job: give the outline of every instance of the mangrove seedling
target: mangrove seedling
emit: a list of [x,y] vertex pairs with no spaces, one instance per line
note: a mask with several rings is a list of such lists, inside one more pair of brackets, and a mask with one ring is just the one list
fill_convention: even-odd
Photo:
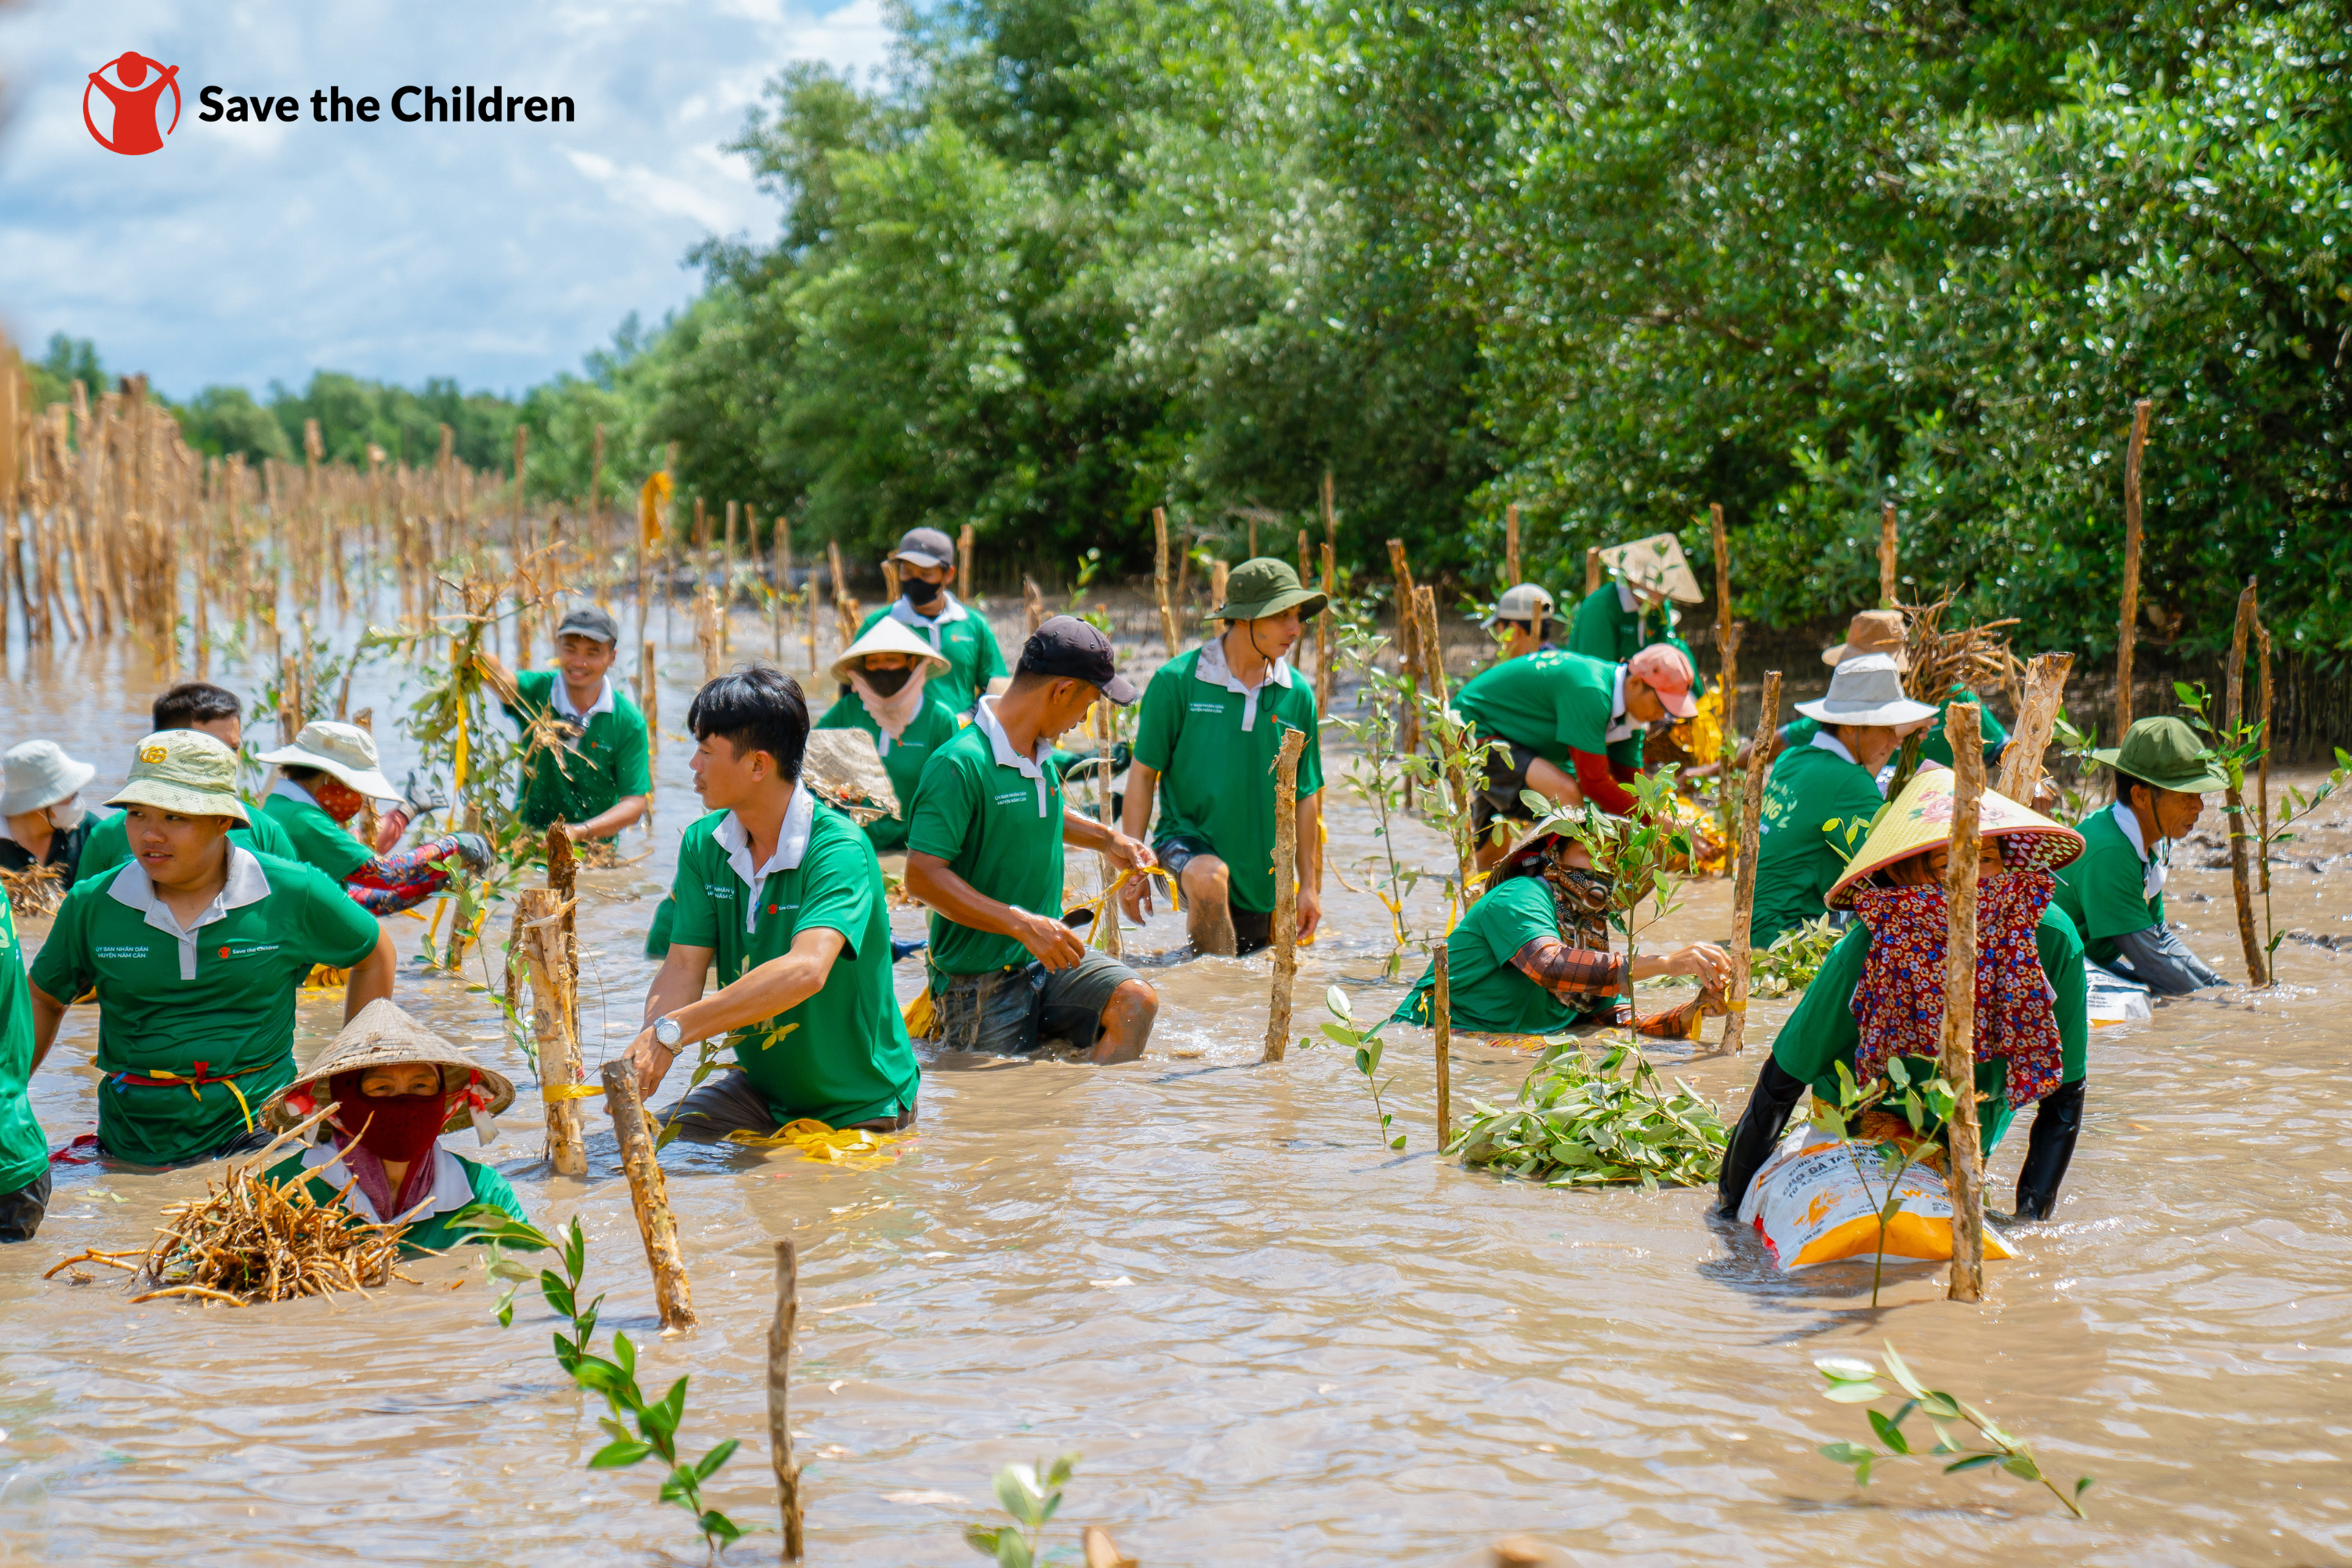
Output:
[[[737,1043],[733,1033],[726,1033],[703,1040],[699,1045],[698,1058],[685,1087],[688,1095],[726,1064]],[[756,1026],[761,1036],[758,1047],[763,1050],[783,1039],[800,1026],[796,1022],[775,1026],[772,1020]],[[684,1131],[683,1116],[674,1116],[656,1134],[655,1146],[657,1151],[672,1142]]]
[[1327,987],[1327,1006],[1338,1022],[1327,1022],[1320,1026],[1323,1040],[1303,1036],[1299,1042],[1302,1048],[1311,1048],[1328,1042],[1351,1050],[1354,1066],[1370,1089],[1381,1139],[1389,1149],[1403,1149],[1407,1135],[1400,1130],[1391,1133],[1393,1116],[1386,1111],[1381,1093],[1383,1085],[1378,1076],[1385,1046],[1379,1037],[1386,1020],[1361,1030],[1355,1028],[1349,999],[1338,986]]
[[1656,1074],[1632,1039],[1613,1042],[1596,1063],[1576,1039],[1551,1041],[1535,1063],[1513,1107],[1501,1110],[1473,1100],[1473,1115],[1450,1148],[1468,1166],[1483,1166],[1500,1175],[1543,1181],[1555,1187],[1638,1182],[1647,1193],[1664,1184],[1700,1186],[1717,1179],[1728,1136],[1718,1110],[1677,1078],[1672,1094],[1662,1089]]
[[1036,1563],[1044,1531],[1061,1506],[1063,1492],[1080,1455],[1067,1452],[1042,1468],[1021,1463],[1009,1466],[995,1475],[992,1487],[1001,1507],[1014,1521],[1007,1526],[973,1522],[964,1527],[965,1541],[983,1556],[992,1557],[1001,1568],[1031,1568]]
[[[1414,776],[1399,752],[1402,717],[1411,700],[1405,679],[1382,668],[1379,658],[1390,642],[1357,615],[1349,612],[1337,617],[1339,658],[1360,674],[1356,703],[1364,717],[1351,720],[1335,711],[1328,717],[1359,743],[1347,781],[1375,811],[1380,858],[1361,861],[1370,890],[1390,913],[1391,948],[1384,963],[1383,978],[1395,978],[1407,951],[1416,945],[1404,918],[1403,901],[1423,873],[1399,859],[1393,829],[1394,818],[1407,811]],[[1350,611],[1365,602],[1355,601]]]
[[1804,988],[1815,978],[1830,952],[1844,935],[1826,915],[1782,934],[1767,949],[1750,949],[1750,995],[1759,997],[1779,997]]
[[[2076,1478],[2071,1494],[2045,1475],[2028,1447],[1974,1406],[1948,1394],[1923,1387],[1888,1341],[1885,1352],[1885,1373],[1906,1396],[1891,1417],[1874,1409],[1866,1412],[1873,1434],[1884,1448],[1847,1441],[1823,1445],[1819,1450],[1826,1458],[1853,1468],[1858,1487],[1867,1487],[1874,1464],[1897,1457],[1946,1458],[1945,1475],[1998,1467],[2021,1479],[2042,1484],[2077,1518],[2088,1518],[2080,1500],[2095,1481],[2090,1475]],[[1894,1396],[1878,1384],[1879,1369],[1867,1360],[1832,1357],[1814,1363],[1828,1382],[1825,1397],[1843,1404],[1867,1404]],[[1936,1444],[1922,1455],[1902,1430],[1903,1423],[1916,1411],[1935,1432]],[[1976,1429],[1986,1447],[1968,1447],[1955,1441],[1948,1424],[1966,1421]]]
[[[1817,1131],[1837,1142],[1845,1151],[1866,1197],[1877,1205],[1877,1246],[1874,1257],[1871,1306],[1879,1305],[1888,1226],[1901,1208],[1903,1178],[1936,1144],[1936,1140],[1948,1123],[1958,1100],[1951,1083],[1940,1076],[1921,1077],[1899,1057],[1889,1057],[1884,1078],[1874,1078],[1868,1086],[1858,1085],[1846,1063],[1837,1063],[1839,1103],[1835,1108],[1820,1105],[1811,1122]],[[1854,1138],[1853,1129],[1865,1113],[1890,1102],[1899,1108],[1912,1131],[1909,1139]],[[1862,1149],[1866,1142],[1875,1152],[1885,1195],[1874,1191]]]

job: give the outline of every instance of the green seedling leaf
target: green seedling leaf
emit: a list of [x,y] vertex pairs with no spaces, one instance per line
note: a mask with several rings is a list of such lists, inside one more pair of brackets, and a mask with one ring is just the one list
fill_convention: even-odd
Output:
[[2012,1454],[2003,1459],[2002,1468],[2013,1475],[2029,1481],[2040,1481],[2042,1478],[2038,1467],[2028,1454]]
[[1885,1445],[1895,1454],[1907,1456],[1912,1452],[1908,1442],[1895,1423],[1875,1410],[1870,1410],[1867,1414],[1874,1433]]
[[1885,1347],[1887,1372],[1912,1398],[1925,1404],[1931,1396],[1917,1382],[1889,1341]]
[[1839,1403],[1866,1403],[1886,1396],[1885,1391],[1874,1383],[1839,1383],[1825,1392],[1825,1397]]
[[729,1438],[718,1445],[694,1467],[694,1475],[698,1481],[707,1479],[731,1457],[740,1446],[740,1439]]
[[1973,1455],[1943,1467],[1945,1474],[1954,1474],[1980,1468],[2000,1462],[2004,1456],[1997,1453]]
[[633,1439],[621,1439],[607,1445],[592,1457],[588,1464],[592,1470],[622,1468],[636,1464],[653,1453],[651,1444]]
[[1345,992],[1335,984],[1327,988],[1327,1007],[1331,1014],[1344,1023],[1352,1021],[1351,1003]]
[[2074,1485],[2074,1495],[2079,1500],[2082,1496],[2095,1484],[2095,1478],[2086,1475],[2078,1478]]

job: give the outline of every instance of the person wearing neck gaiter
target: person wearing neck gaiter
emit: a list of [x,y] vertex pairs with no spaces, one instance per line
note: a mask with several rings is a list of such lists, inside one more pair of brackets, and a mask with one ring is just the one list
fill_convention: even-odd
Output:
[[512,1084],[496,1070],[482,1067],[387,1000],[364,1008],[310,1068],[264,1107],[263,1120],[274,1131],[292,1128],[331,1102],[336,1108],[317,1131],[317,1142],[271,1167],[264,1178],[275,1184],[303,1179],[315,1203],[341,1203],[356,1224],[405,1223],[403,1251],[411,1256],[472,1239],[457,1217],[475,1204],[487,1204],[520,1221],[528,1218],[510,1185],[496,1169],[440,1147],[441,1133],[471,1125],[485,1143],[495,1135],[490,1118],[514,1100]]
[[[1853,910],[1858,922],[1832,950],[1776,1038],[1726,1154],[1720,1181],[1721,1214],[1734,1215],[1806,1089],[1834,1106],[1841,1066],[1866,1089],[1899,1056],[1917,1082],[1934,1074],[1943,1011],[1947,914],[1943,880],[1948,865],[1953,773],[1938,769],[1920,774],[1891,804],[1826,898],[1828,908]],[[2018,1185],[2017,1218],[2048,1217],[2080,1131],[2089,1032],[2083,941],[2054,900],[2056,870],[2082,854],[2082,836],[1989,789],[1981,797],[1974,1048],[1980,1145],[1989,1155],[2019,1110],[2032,1104],[2036,1113]]]
[[930,688],[930,680],[949,668],[949,661],[918,635],[894,620],[882,619],[851,645],[831,667],[835,679],[850,689],[814,723],[813,729],[858,729],[872,737],[898,803],[898,813],[866,824],[863,830],[877,852],[903,849],[907,834],[907,811],[926,763],[961,727],[954,714]]
[[1003,655],[985,616],[962,603],[948,585],[956,576],[956,547],[944,531],[931,527],[908,530],[888,558],[899,570],[900,595],[889,605],[868,615],[857,630],[860,641],[886,617],[910,630],[945,660],[947,667],[929,680],[932,692],[954,715],[966,715],[992,680],[1008,674]]

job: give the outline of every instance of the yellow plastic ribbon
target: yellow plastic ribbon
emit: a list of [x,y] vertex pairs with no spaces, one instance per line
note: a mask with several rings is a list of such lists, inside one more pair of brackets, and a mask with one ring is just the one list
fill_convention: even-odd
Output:
[[564,1100],[600,1098],[604,1092],[601,1085],[543,1085],[541,1087],[541,1098],[545,1100]]
[[168,1069],[140,1070],[139,1076],[163,1081],[183,1084],[190,1089],[192,1096],[201,1104],[201,1088],[205,1081],[217,1082],[229,1089],[239,1103],[247,1131],[254,1131],[255,1122],[249,1103],[231,1077],[214,1078],[208,1080],[189,1078]]
[[801,1119],[788,1123],[772,1135],[761,1135],[741,1129],[728,1134],[726,1142],[751,1149],[798,1149],[803,1159],[856,1169],[872,1169],[889,1163],[898,1156],[889,1147],[905,1140],[908,1134],[874,1132],[858,1129],[835,1129],[814,1119]]

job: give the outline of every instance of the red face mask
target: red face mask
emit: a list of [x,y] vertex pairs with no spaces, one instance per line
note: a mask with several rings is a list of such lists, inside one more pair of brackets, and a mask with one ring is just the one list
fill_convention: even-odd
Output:
[[[440,1089],[423,1095],[373,1097],[362,1093],[360,1071],[337,1074],[330,1080],[331,1097],[341,1105],[334,1119],[342,1129],[358,1130],[343,1133],[343,1147],[355,1143],[383,1163],[404,1163],[409,1166],[400,1194],[369,1193],[380,1213],[388,1215],[413,1205],[431,1184],[436,1139],[448,1113],[451,1097]],[[362,1169],[362,1184],[372,1186]]]
[[315,802],[333,819],[340,823],[347,822],[360,811],[365,803],[364,798],[357,792],[333,778],[322,774],[312,783],[310,790]]

